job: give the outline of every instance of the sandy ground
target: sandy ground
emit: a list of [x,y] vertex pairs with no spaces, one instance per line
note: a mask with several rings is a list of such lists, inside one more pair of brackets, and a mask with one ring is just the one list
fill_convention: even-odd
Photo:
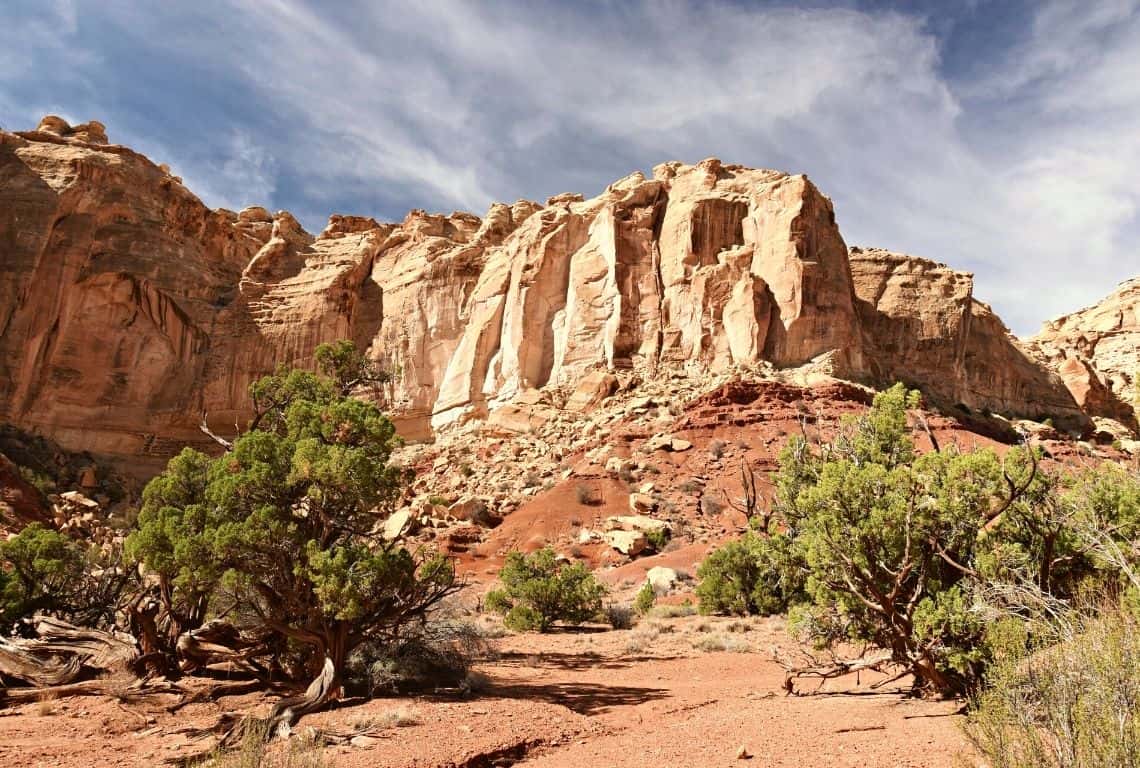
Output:
[[[785,655],[795,652],[779,619],[735,620],[692,617],[647,620],[632,630],[565,631],[544,635],[512,635],[493,641],[495,655],[477,668],[487,678],[480,692],[466,699],[447,695],[384,699],[346,706],[301,720],[299,732],[311,725],[343,730],[368,721],[403,720],[356,746],[334,746],[321,749],[322,765],[339,767],[390,766],[466,768],[515,765],[554,768],[590,766],[709,766],[748,764],[762,766],[861,766],[949,768],[970,753],[959,731],[958,703],[910,700],[895,690],[871,691],[874,675],[831,681],[815,695],[786,696],[783,671],[771,658],[774,649]],[[55,700],[0,710],[0,766],[156,766],[167,758],[202,748],[177,729],[210,724],[220,712],[267,707],[270,697],[253,695],[191,706],[170,715],[159,702],[125,703],[88,697]],[[742,745],[751,756],[747,762],[736,758]]]

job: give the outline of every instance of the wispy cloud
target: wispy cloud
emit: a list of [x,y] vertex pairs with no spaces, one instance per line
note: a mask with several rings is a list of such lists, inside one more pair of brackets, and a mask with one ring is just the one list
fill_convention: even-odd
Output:
[[[335,209],[398,219],[408,207],[484,209],[493,199],[538,198],[569,190],[593,194],[614,178],[668,159],[696,160],[707,157],[810,174],[833,198],[848,242],[896,247],[976,272],[978,289],[1020,331],[1032,330],[1041,319],[1091,301],[1140,268],[1135,251],[1140,160],[1140,15],[1136,2],[1038,3],[1013,25],[1017,37],[965,51],[972,67],[947,67],[943,34],[956,20],[879,8],[731,4],[706,0],[623,3],[341,3],[331,8],[295,0],[204,0],[193,5],[141,7],[123,0],[43,6],[16,0],[15,24],[0,28],[0,122],[32,121],[46,108],[107,122],[111,134],[171,164],[208,203],[233,207],[254,203],[294,210],[311,229]],[[975,21],[1013,5],[981,1],[961,11]]]

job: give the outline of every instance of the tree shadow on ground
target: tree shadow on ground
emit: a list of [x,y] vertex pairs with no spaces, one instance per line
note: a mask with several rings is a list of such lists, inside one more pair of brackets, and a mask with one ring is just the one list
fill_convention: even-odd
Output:
[[553,668],[577,671],[596,669],[624,669],[638,663],[668,661],[685,657],[676,655],[662,656],[622,656],[618,658],[607,657],[595,652],[573,653],[552,652],[528,653],[511,651],[500,653],[495,661],[495,666],[506,666],[522,668]]
[[590,716],[604,713],[616,707],[636,706],[643,703],[669,698],[671,694],[667,689],[624,686],[615,686],[592,683],[567,682],[545,683],[541,682],[529,683],[518,682],[506,683],[495,682],[484,691],[484,697],[494,697],[538,701],[563,706],[579,714]]

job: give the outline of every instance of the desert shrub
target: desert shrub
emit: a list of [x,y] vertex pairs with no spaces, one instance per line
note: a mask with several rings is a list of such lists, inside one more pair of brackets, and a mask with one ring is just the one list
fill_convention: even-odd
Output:
[[57,489],[56,481],[46,473],[40,472],[30,467],[19,465],[18,470],[21,477],[27,482],[45,495],[55,493]]
[[724,508],[724,504],[713,497],[709,495],[703,495],[700,500],[700,510],[702,514],[710,516],[715,516],[720,514]]
[[610,603],[603,608],[604,617],[613,629],[618,630],[630,629],[634,624],[635,615],[633,607],[628,604]]
[[991,768],[1047,768],[1140,765],[1140,623],[1133,612],[1113,609],[1077,623],[1062,641],[1045,647],[1034,647],[1020,622],[1006,621],[999,628],[995,640],[999,650],[987,676],[987,688],[977,696],[965,726],[966,733]]
[[651,615],[658,618],[675,618],[691,616],[697,613],[699,609],[687,599],[680,604],[668,604],[655,606],[651,611]]
[[709,652],[723,652],[748,653],[754,650],[747,640],[733,635],[727,635],[719,634],[706,634],[693,642],[693,647],[698,650]]
[[596,490],[585,484],[580,484],[575,487],[575,492],[578,503],[587,506],[596,506],[602,503],[600,495]]
[[605,587],[598,582],[584,563],[571,564],[559,562],[553,549],[546,547],[526,556],[518,551],[509,553],[499,576],[502,587],[487,594],[486,602],[487,608],[504,614],[504,622],[509,628],[521,631],[547,631],[556,620],[576,625],[592,619],[601,611]]
[[769,536],[750,531],[740,539],[734,540],[713,551],[697,569],[698,584],[696,592],[702,614],[768,615],[786,610],[790,603],[803,599],[805,572],[802,561],[793,553],[791,540],[784,533]]
[[116,551],[105,551],[96,546],[84,544],[34,522],[8,541],[0,541],[0,632],[9,633],[19,620],[40,613],[57,616],[84,626],[99,626],[113,623],[120,596],[133,575],[119,565]]
[[634,609],[641,615],[647,615],[655,605],[657,597],[655,589],[651,583],[646,582],[638,592],[634,602]]
[[345,687],[349,692],[368,696],[389,695],[447,688],[463,690],[466,686],[471,663],[488,653],[486,641],[478,628],[472,624],[449,617],[434,619],[408,629],[394,642],[372,641],[356,648],[346,664]]
[[696,493],[703,489],[703,484],[695,480],[690,479],[683,482],[678,486],[679,490],[685,493]]
[[720,459],[723,457],[727,443],[723,440],[717,439],[710,442],[708,449],[710,456],[714,459]]
[[661,552],[665,550],[671,538],[671,529],[663,527],[647,531],[646,536],[649,547],[653,552]]
[[220,748],[212,755],[200,763],[194,763],[202,768],[325,768],[330,764],[324,760],[321,746],[301,739],[292,739],[287,743],[279,742],[271,744],[264,725],[253,718],[248,718],[239,725],[243,734],[235,749],[225,751]]

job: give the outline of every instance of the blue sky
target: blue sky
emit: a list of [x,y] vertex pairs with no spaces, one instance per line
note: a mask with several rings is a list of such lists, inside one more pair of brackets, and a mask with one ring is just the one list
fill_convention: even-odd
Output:
[[0,126],[29,129],[46,113],[106,123],[110,137],[170,165],[209,205],[239,208],[250,203],[290,210],[315,232],[333,211],[397,220],[410,208],[483,212],[492,200],[540,199],[568,190],[594,195],[612,180],[671,158],[692,162],[714,155],[728,162],[807,173],[834,201],[847,243],[887,247],[935,259],[976,273],[976,290],[1017,332],[1034,332],[1043,319],[1088,305],[1140,270],[1140,0],[836,2],[509,2],[307,3],[300,0],[198,0],[192,3],[44,0],[5,0],[0,35]]

